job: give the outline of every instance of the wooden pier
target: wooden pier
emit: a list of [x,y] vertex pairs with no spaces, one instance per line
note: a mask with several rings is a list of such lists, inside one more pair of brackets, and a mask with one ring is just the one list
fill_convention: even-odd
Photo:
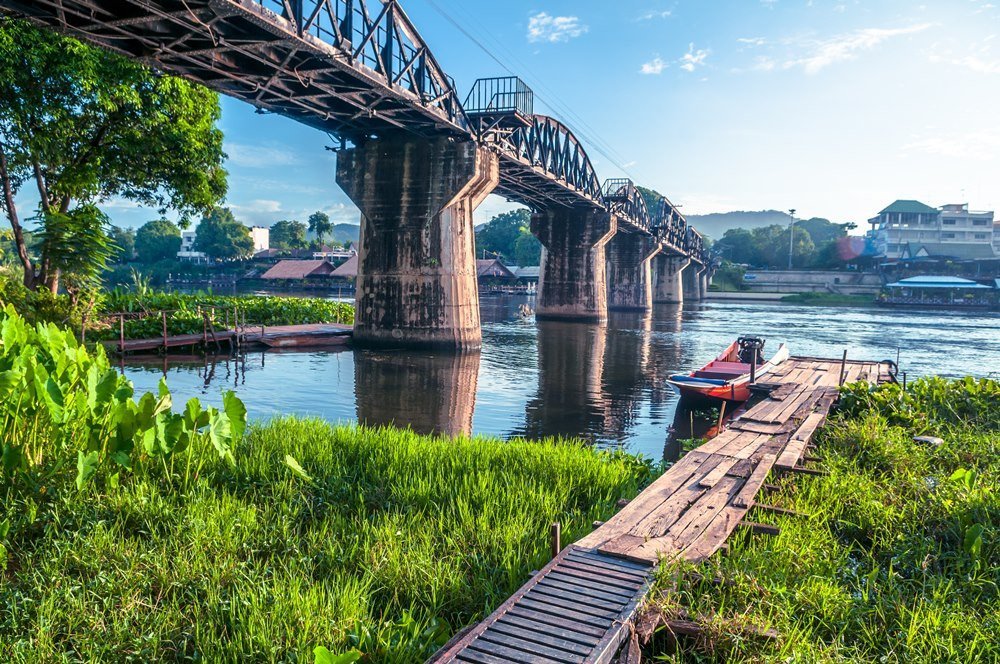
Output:
[[203,333],[179,335],[164,335],[156,338],[140,339],[124,339],[106,343],[120,353],[136,353],[165,351],[174,348],[205,346],[225,346],[229,348],[239,346],[262,346],[276,348],[309,348],[344,345],[351,339],[353,326],[329,323],[314,324],[271,326],[248,326],[237,329],[212,330],[207,328]]
[[800,357],[791,358],[766,377],[770,394],[737,417],[724,432],[683,457],[611,519],[564,550],[484,621],[457,636],[428,661],[494,664],[514,662],[546,664],[610,662],[622,644],[632,636],[632,623],[649,590],[658,562],[682,559],[700,563],[724,546],[729,537],[745,520],[771,472],[821,472],[804,466],[806,452],[815,431],[822,425],[843,383],[861,381],[880,383],[892,380],[889,364]]

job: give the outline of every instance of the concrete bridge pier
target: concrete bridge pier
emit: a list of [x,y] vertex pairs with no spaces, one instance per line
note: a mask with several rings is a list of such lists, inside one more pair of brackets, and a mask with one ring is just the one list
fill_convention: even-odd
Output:
[[691,261],[684,269],[682,273],[683,287],[683,301],[688,302],[699,301],[703,299],[703,294],[701,288],[702,281],[700,275],[701,272],[704,268],[697,262]]
[[651,262],[661,250],[662,245],[649,237],[634,233],[625,233],[621,232],[616,234],[608,244],[606,249],[607,259],[608,303],[609,310],[626,311],[649,311],[653,303]]
[[701,296],[701,299],[705,299],[707,295],[709,286],[711,282],[711,272],[707,266],[699,272],[699,284]]
[[607,285],[605,257],[605,246],[616,232],[617,224],[611,213],[586,209],[560,208],[533,214],[530,229],[543,245],[535,318],[589,322],[604,322],[607,318]]
[[389,135],[340,152],[337,167],[337,182],[362,212],[356,297],[355,343],[365,347],[475,349],[482,345],[474,245],[473,211],[497,185],[499,178],[498,156],[470,142],[456,142],[445,138],[428,139]]
[[653,268],[655,279],[654,302],[676,304],[682,303],[684,299],[683,278],[683,273],[691,261],[686,257],[661,254],[653,260]]

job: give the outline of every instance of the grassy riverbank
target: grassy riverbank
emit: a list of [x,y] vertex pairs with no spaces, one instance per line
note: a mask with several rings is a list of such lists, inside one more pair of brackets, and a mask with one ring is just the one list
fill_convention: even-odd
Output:
[[[282,419],[254,428],[235,452],[235,465],[211,461],[187,492],[175,490],[156,477],[134,479],[113,490],[81,494],[69,486],[44,499],[13,497],[21,516],[7,537],[8,558],[4,589],[0,591],[0,658],[4,661],[53,661],[67,653],[84,661],[134,658],[143,661],[311,661],[310,652],[319,645],[336,652],[357,648],[373,662],[421,662],[458,629],[498,605],[548,559],[548,524],[559,519],[569,541],[589,531],[591,522],[612,515],[618,498],[634,496],[650,470],[627,456],[611,457],[573,444],[434,439],[399,430],[334,427],[323,422]],[[310,479],[294,472],[284,460],[291,454]]]
[[617,499],[634,496],[655,472],[653,467],[629,455],[600,452],[568,441],[535,442],[436,438],[388,428],[335,427],[325,422],[287,418],[251,427],[244,437],[246,410],[230,392],[221,411],[205,410],[194,400],[176,412],[164,384],[157,394],[134,395],[128,382],[110,366],[100,347],[91,353],[54,325],[31,327],[10,309],[0,312],[0,500],[0,662],[97,661],[311,661],[318,646],[339,654],[356,650],[371,662],[420,662],[460,628],[491,611],[549,559],[549,523],[560,520],[567,540],[576,539],[614,512]]
[[[659,605],[668,616],[701,622],[707,630],[700,639],[683,640],[678,651],[662,632],[650,648],[666,661],[731,662],[785,661],[1000,662],[1000,545],[1000,384],[994,382],[928,380],[911,384],[906,395],[896,386],[885,386],[873,394],[857,387],[845,398],[845,407],[819,435],[819,450],[830,473],[827,477],[790,476],[780,482],[781,489],[761,500],[807,515],[775,517],[758,511],[752,518],[781,527],[779,536],[742,535],[732,540],[731,555],[718,557],[698,571],[708,580],[720,576],[722,583],[688,583],[666,591]],[[913,435],[934,435],[945,440],[941,446],[913,441]],[[753,634],[767,628],[777,630],[778,639],[767,639]]]

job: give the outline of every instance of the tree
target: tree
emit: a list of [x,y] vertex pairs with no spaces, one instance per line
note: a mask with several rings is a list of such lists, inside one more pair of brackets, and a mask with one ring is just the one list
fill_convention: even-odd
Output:
[[481,257],[484,251],[490,254],[498,255],[510,261],[515,260],[516,254],[516,242],[522,234],[529,233],[530,211],[524,208],[503,213],[494,217],[481,229],[476,234],[476,248],[477,256]]
[[196,229],[195,250],[202,252],[213,259],[232,259],[248,257],[252,253],[254,246],[250,231],[247,227],[236,219],[229,208],[216,208],[201,220]]
[[540,264],[542,246],[539,240],[529,232],[524,231],[520,234],[515,243],[515,259],[518,266],[536,266]]
[[317,239],[322,242],[324,237],[330,234],[333,228],[328,215],[320,210],[310,215],[308,222],[308,230],[316,235]]
[[725,259],[737,264],[756,265],[760,263],[760,255],[757,248],[754,236],[750,231],[742,228],[728,229],[721,239],[714,245],[716,253]]
[[273,248],[286,250],[291,249],[304,248],[307,244],[306,235],[307,227],[304,223],[297,221],[282,220],[275,223],[270,227],[270,244]]
[[796,221],[796,226],[808,232],[814,244],[818,247],[831,240],[835,240],[847,236],[848,230],[856,228],[856,224],[851,223],[835,224],[826,219],[820,218],[813,218],[806,220]]
[[127,229],[116,226],[112,226],[109,232],[109,236],[113,246],[113,251],[111,257],[111,261],[115,263],[122,264],[132,261],[135,256],[135,248],[136,232],[132,229]]
[[137,232],[135,240],[135,248],[139,260],[144,263],[153,263],[166,259],[175,259],[182,243],[181,231],[175,224],[164,218],[145,223]]
[[[177,209],[183,218],[210,210],[226,193],[226,173],[223,168],[222,133],[216,126],[221,114],[216,93],[174,77],[160,75],[132,60],[14,19],[0,18],[0,204],[10,223],[26,286],[33,289],[43,285],[56,292],[61,270],[71,269],[79,255],[57,256],[51,252],[73,247],[72,239],[106,231],[107,223],[95,225],[94,204],[110,197],[125,198],[145,206]],[[29,252],[15,199],[23,185],[29,182],[37,189],[39,226],[50,242],[40,244],[41,255],[36,258]]]

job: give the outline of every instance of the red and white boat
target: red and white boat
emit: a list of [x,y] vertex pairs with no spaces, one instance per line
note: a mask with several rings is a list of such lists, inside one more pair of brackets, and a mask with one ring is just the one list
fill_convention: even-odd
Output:
[[682,373],[671,375],[667,381],[676,388],[682,397],[704,400],[721,400],[735,402],[743,402],[750,398],[750,385],[782,363],[790,356],[786,345],[782,343],[772,357],[765,362],[763,355],[764,338],[749,336],[741,336],[725,349],[718,357],[699,369],[686,374]]

